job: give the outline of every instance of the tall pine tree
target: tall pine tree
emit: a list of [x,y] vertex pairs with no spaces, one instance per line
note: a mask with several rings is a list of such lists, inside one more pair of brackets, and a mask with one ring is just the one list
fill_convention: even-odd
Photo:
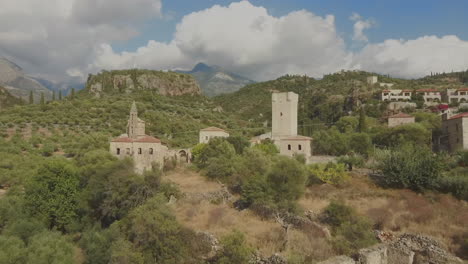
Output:
[[44,93],[42,92],[41,91],[40,104],[42,105],[46,104],[45,103]]
[[367,131],[366,116],[364,105],[361,105],[360,112],[358,128],[358,132],[363,133]]
[[59,91],[58,100],[62,100],[62,91],[61,90]]
[[32,91],[30,91],[29,98],[29,104],[34,104],[34,96]]
[[73,88],[72,87],[71,92],[70,99],[73,100],[75,96],[75,89]]

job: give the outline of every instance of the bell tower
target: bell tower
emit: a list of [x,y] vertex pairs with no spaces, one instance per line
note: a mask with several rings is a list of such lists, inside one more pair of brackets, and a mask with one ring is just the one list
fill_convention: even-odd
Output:
[[129,138],[135,139],[139,136],[144,136],[145,134],[145,122],[138,118],[138,113],[135,101],[134,101],[131,108],[127,128],[127,133]]
[[293,92],[285,92],[281,93],[272,93],[272,139],[288,136],[297,136],[297,123],[298,95]]

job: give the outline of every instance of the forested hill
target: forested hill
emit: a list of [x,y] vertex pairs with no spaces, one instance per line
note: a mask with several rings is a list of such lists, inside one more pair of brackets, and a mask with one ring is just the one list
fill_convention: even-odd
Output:
[[[299,125],[306,127],[314,123],[330,124],[338,121],[340,118],[356,111],[362,103],[366,103],[368,116],[380,119],[385,109],[379,101],[379,94],[383,88],[379,84],[367,85],[367,76],[377,76],[379,83],[393,83],[392,89],[412,89],[433,88],[443,90],[447,88],[459,88],[463,85],[464,75],[468,76],[468,73],[463,72],[444,74],[435,74],[419,79],[412,80],[395,78],[362,71],[343,71],[337,73],[326,75],[320,80],[305,76],[291,75],[286,75],[275,80],[248,85],[234,93],[217,96],[213,100],[223,108],[225,112],[233,113],[243,119],[260,122],[271,121],[271,92],[276,91],[292,91],[299,94]],[[308,131],[299,131],[308,135]]]

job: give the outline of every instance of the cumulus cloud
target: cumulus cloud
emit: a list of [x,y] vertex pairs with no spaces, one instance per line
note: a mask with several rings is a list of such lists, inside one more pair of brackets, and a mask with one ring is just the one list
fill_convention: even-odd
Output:
[[306,74],[318,77],[348,66],[351,58],[347,52],[343,39],[337,34],[333,15],[322,17],[304,10],[293,12],[281,17],[275,17],[269,14],[265,8],[256,6],[247,1],[243,1],[224,6],[216,5],[208,9],[192,13],[184,17],[177,27],[173,40],[169,43],[159,43],[151,40],[147,46],[141,48],[134,52],[114,53],[109,46],[102,46],[96,61],[91,65],[89,69],[117,67],[130,67],[134,65],[156,69],[190,67],[196,62],[204,61],[221,66],[257,80],[264,80],[274,78],[287,73]]
[[272,15],[263,7],[254,5],[247,1],[236,2],[226,6],[215,5],[209,8],[186,15],[178,24],[171,40],[167,42],[150,41],[144,46],[130,52],[117,52],[112,48],[112,44],[130,39],[139,34],[138,24],[147,19],[164,19],[161,10],[161,0],[0,0],[0,56],[6,56],[34,73],[54,79],[70,76],[85,79],[88,73],[94,73],[104,69],[140,68],[157,69],[188,69],[200,61],[220,66],[255,80],[261,81],[275,78],[285,74],[305,74],[316,77],[343,69],[359,69],[411,78],[420,77],[435,72],[468,69],[468,42],[453,36],[425,36],[410,40],[391,39],[378,43],[369,43],[364,31],[376,24],[354,12],[350,18],[354,23],[354,40],[364,45],[362,49],[351,51],[336,30],[334,15],[320,16],[305,10],[300,10],[278,17]]
[[425,36],[412,40],[396,40],[392,39],[384,41],[383,43],[369,44],[360,52],[354,56],[354,67],[374,72],[387,73],[394,76],[409,78],[421,77],[427,75],[431,72],[445,72],[466,70],[468,67],[468,41],[464,41],[455,36],[446,36],[442,37],[430,36]]
[[366,20],[361,17],[358,13],[353,13],[350,18],[350,20],[355,22],[353,28],[354,32],[353,36],[353,40],[358,41],[364,42],[368,42],[368,39],[364,32],[365,30],[370,28],[374,26],[375,23],[371,20],[370,19]]
[[66,71],[77,73],[71,69],[84,69],[94,58],[93,51],[105,43],[114,43],[120,41],[125,41],[138,35],[137,25],[143,19],[153,16],[161,16],[161,0],[46,0],[0,0],[0,55],[10,59],[21,65],[30,72],[40,76],[57,80],[67,78]]

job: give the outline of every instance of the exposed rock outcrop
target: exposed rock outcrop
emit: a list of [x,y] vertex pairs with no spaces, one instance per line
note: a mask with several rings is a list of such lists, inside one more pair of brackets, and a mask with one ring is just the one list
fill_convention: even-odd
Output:
[[463,261],[447,252],[438,242],[431,238],[422,235],[404,234],[389,243],[379,244],[369,248],[361,249],[359,252],[357,261],[344,256],[336,257],[320,263],[318,264],[461,264]]
[[201,90],[194,78],[190,75],[172,72],[167,72],[144,70],[138,70],[134,70],[104,71],[97,75],[90,75],[86,87],[88,92],[98,97],[108,93],[130,93],[139,90],[150,90],[162,95],[168,96],[191,95],[201,94]]

